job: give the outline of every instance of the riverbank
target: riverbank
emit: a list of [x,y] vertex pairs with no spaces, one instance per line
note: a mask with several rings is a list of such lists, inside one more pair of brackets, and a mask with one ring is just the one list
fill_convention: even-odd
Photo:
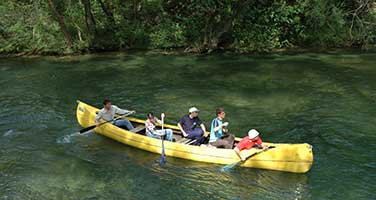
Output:
[[275,49],[269,52],[252,52],[242,53],[231,50],[214,50],[202,53],[198,52],[187,52],[184,48],[164,49],[154,49],[150,50],[144,49],[132,49],[121,51],[110,51],[94,52],[80,53],[58,54],[54,53],[50,54],[31,54],[27,53],[5,54],[0,54],[0,58],[15,58],[19,57],[26,58],[51,57],[73,57],[88,56],[92,55],[93,56],[108,55],[120,53],[121,54],[128,53],[130,54],[140,52],[144,52],[147,54],[173,55],[195,55],[199,56],[215,54],[223,54],[244,55],[248,56],[257,55],[273,55],[277,54],[284,55],[296,54],[307,53],[313,53],[336,54],[346,54],[354,52],[361,53],[372,53],[376,52],[376,46],[368,49],[356,48],[287,48]]
[[270,53],[292,49],[317,48],[347,48],[351,47],[365,49],[376,46],[376,4],[372,1],[346,1],[339,5],[336,1],[316,0],[313,4],[310,0],[296,1],[215,1],[207,2],[198,1],[187,3],[176,1],[118,1],[114,2],[101,0],[91,2],[90,0],[56,2],[52,0],[44,1],[39,0],[23,2],[12,0],[6,0],[0,7],[0,14],[3,18],[0,23],[0,53],[7,53],[17,56],[48,55],[69,55],[118,51],[162,49],[162,53],[168,54],[182,48],[183,53],[208,54],[224,49],[238,53]]

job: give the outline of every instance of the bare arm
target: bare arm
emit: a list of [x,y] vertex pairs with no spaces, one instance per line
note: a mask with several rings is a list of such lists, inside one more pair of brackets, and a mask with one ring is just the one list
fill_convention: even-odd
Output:
[[97,115],[95,119],[96,126],[98,126],[101,118],[102,118],[103,114],[102,110],[100,110]]
[[160,136],[163,136],[166,135],[162,132],[157,131],[153,131],[153,134]]
[[184,137],[187,137],[188,135],[183,129],[180,123],[177,124],[177,125],[182,133]]
[[256,143],[258,144],[260,148],[265,149],[269,146],[265,145],[264,144],[260,138]]
[[215,133],[216,132],[221,129],[229,125],[229,123],[227,122],[224,123],[214,128]]
[[214,128],[214,132],[216,132],[223,128],[223,124],[221,125],[220,125]]
[[112,106],[115,108],[115,113],[118,114],[123,115],[129,113],[135,113],[135,111],[134,110],[120,109],[120,108],[116,106]]
[[157,123],[162,124],[162,121],[156,117],[155,118]]
[[205,138],[206,137],[210,134],[206,132],[206,129],[204,124],[202,123],[200,126],[204,133]]

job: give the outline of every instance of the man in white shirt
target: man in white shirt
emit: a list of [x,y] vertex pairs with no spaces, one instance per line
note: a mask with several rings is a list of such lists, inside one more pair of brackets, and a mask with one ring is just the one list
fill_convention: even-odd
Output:
[[[135,113],[135,111],[131,111],[123,109],[121,109],[114,105],[112,105],[110,100],[106,99],[105,99],[103,103],[104,104],[104,108],[101,109],[98,113],[95,120],[98,127],[101,118],[102,119],[108,121],[113,120],[115,116],[115,114],[123,115],[127,113]],[[114,125],[122,128],[126,128],[129,130],[133,129],[134,128],[130,121],[127,119],[120,119],[118,120],[117,120],[113,123]]]

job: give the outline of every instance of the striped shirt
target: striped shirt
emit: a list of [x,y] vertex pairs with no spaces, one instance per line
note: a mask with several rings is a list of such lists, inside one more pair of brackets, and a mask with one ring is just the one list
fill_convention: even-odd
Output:
[[217,118],[216,118],[212,120],[211,127],[210,137],[209,142],[214,142],[221,138],[223,134],[223,130],[221,127],[218,131],[214,131],[215,128],[219,126],[223,123],[221,119]]
[[146,133],[154,134],[155,129],[156,131],[155,127],[156,123],[160,123],[160,124],[162,123],[159,119],[155,117],[153,120],[147,119],[145,122]]

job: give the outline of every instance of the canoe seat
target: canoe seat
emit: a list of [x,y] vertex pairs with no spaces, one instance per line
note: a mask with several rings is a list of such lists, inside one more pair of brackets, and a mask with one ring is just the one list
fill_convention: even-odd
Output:
[[175,142],[185,144],[189,144],[189,145],[197,141],[196,140],[196,139],[183,138]]
[[185,138],[184,137],[179,140],[175,142],[180,143],[184,143],[188,141],[189,140],[191,139]]
[[128,131],[130,131],[136,133],[138,133],[144,130],[145,130],[145,126],[144,125],[140,125],[136,127]]
[[181,131],[172,129],[174,135],[175,134],[183,136],[181,135],[183,135]]
[[190,145],[194,143],[195,141],[196,143],[196,139],[192,139],[188,142],[184,144],[186,144]]

